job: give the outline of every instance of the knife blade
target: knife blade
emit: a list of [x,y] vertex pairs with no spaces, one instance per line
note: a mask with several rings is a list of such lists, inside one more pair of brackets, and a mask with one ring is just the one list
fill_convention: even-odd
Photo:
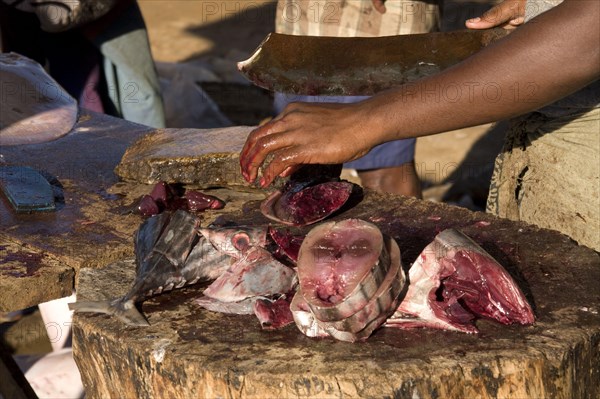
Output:
[[238,70],[254,84],[267,90],[302,95],[371,95],[383,90],[419,79],[436,73],[462,61],[494,41],[507,35],[509,31],[499,28],[485,30],[465,30],[368,38],[364,37],[341,38],[333,37],[299,36],[270,33],[249,58],[238,63]]

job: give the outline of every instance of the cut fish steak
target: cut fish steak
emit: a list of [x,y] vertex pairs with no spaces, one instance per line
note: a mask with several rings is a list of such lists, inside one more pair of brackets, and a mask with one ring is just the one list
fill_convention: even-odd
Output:
[[358,219],[348,219],[338,222],[324,223],[312,229],[306,237],[301,246],[298,261],[299,292],[302,298],[294,298],[292,309],[296,322],[301,331],[310,336],[321,336],[324,331],[338,339],[351,342],[367,338],[396,309],[399,297],[405,285],[405,277],[401,267],[400,251],[395,241],[388,237],[384,237],[375,225]]
[[261,212],[268,218],[287,225],[298,226],[310,225],[324,219],[341,208],[345,204],[353,190],[353,184],[348,182],[328,182],[309,187],[296,191],[291,191],[285,192],[277,191],[271,194],[261,205]]
[[524,295],[507,271],[486,252],[467,236],[454,229],[448,229],[438,234],[433,242],[426,247],[409,270],[409,278],[410,284],[406,295],[391,318],[387,321],[386,326],[405,328],[423,327],[474,333],[479,332],[472,321],[477,317],[488,318],[504,324],[516,323],[525,325],[534,323],[534,314]]
[[340,180],[341,165],[304,165],[290,177],[281,190],[273,192],[261,205],[260,209],[264,216],[270,219],[286,225],[297,226],[306,226],[322,220],[336,212],[346,203],[357,186],[352,183]]

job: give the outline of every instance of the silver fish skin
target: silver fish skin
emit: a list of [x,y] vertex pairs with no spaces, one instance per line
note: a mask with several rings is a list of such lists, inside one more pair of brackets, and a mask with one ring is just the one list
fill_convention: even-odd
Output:
[[204,295],[225,302],[237,302],[252,297],[287,293],[292,290],[297,280],[295,271],[274,259],[268,251],[260,247],[252,247],[226,271],[209,286],[204,290]]
[[135,236],[136,260],[136,277],[132,287],[125,296],[108,301],[75,302],[69,305],[70,309],[81,312],[97,312],[116,316],[125,323],[132,326],[149,326],[148,320],[136,309],[136,303],[144,298],[201,281],[207,281],[215,278],[230,266],[230,259],[217,252],[207,240],[198,234],[200,219],[185,211],[179,210],[173,213],[165,212],[148,219],[140,226]]
[[243,315],[247,315],[254,314],[254,306],[259,297],[253,297],[237,302],[225,302],[206,296],[200,298],[194,299],[194,302],[201,307],[210,311],[221,313]]
[[331,336],[318,322],[307,303],[302,292],[301,287],[299,287],[291,302],[290,307],[295,323],[299,330],[306,336],[316,338],[323,338]]
[[242,258],[247,251],[254,247],[265,247],[267,242],[268,226],[236,226],[234,227],[211,227],[199,229],[200,234],[207,238],[218,251],[236,259]]
[[406,285],[406,279],[401,266],[400,257],[400,251],[396,242],[391,237],[385,237],[386,243],[386,247],[390,254],[390,266],[384,280],[380,285],[377,291],[366,305],[350,316],[339,321],[331,322],[322,324],[331,335],[334,336],[329,330],[351,333],[357,335],[351,341],[367,338],[379,325],[372,322],[375,320],[380,320],[380,324],[388,318],[396,310],[403,291]]

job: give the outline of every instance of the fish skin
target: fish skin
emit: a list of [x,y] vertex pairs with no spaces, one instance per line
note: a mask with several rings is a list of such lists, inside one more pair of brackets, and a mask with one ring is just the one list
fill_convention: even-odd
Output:
[[[190,252],[198,240],[197,230],[200,225],[200,220],[189,213],[181,210],[170,214],[169,222],[164,224],[160,235],[150,250],[146,254],[140,253],[141,256],[137,270],[136,282],[130,292],[133,299],[162,286],[167,279],[177,275],[182,279],[181,271]],[[140,239],[146,238],[144,234]]]
[[[467,236],[455,229],[447,229],[440,233],[423,251],[409,270],[410,284],[406,296],[390,319],[386,321],[386,326],[404,328],[431,328],[472,333],[479,332],[473,323],[476,317],[488,318],[504,324],[532,324],[535,320],[532,309],[516,283],[503,267]],[[440,285],[444,286],[442,292],[442,300],[437,300],[436,292],[440,289]]]
[[396,242],[389,237],[386,237],[386,246],[387,250],[390,254],[390,266],[384,280],[379,286],[377,291],[365,306],[356,311],[357,312],[341,320],[323,324],[328,332],[332,329],[337,331],[350,333],[356,335],[356,340],[363,338],[367,338],[379,325],[372,323],[375,320],[379,320],[384,321],[393,314],[397,307],[403,291],[407,285],[405,276],[401,266],[400,257],[400,251]]
[[253,297],[237,302],[224,302],[204,295],[203,297],[194,299],[195,303],[203,308],[214,312],[230,314],[246,315],[255,314],[254,305],[257,300],[259,300],[259,297]]
[[227,270],[231,266],[233,259],[228,255],[222,252],[218,251],[206,237],[200,235],[199,240],[190,253],[186,261],[184,268],[185,269],[189,268],[193,270],[196,276],[200,276],[203,281],[215,280]]
[[225,302],[237,302],[255,296],[264,296],[287,293],[292,290],[297,280],[295,271],[274,259],[269,252],[260,247],[252,247],[226,271],[209,286],[204,291],[204,295]]
[[[135,306],[137,302],[147,297],[201,281],[208,281],[230,266],[228,261],[226,265],[221,264],[219,260],[224,260],[205,239],[197,233],[200,223],[200,219],[185,211],[179,210],[174,212],[164,212],[148,219],[141,225],[135,235],[136,277],[130,290],[123,297],[105,301],[74,302],[68,305],[70,309],[80,312],[94,312],[114,315],[127,324],[133,326],[148,326],[148,322]],[[212,260],[212,264],[201,260]]]
[[235,226],[233,227],[216,227],[202,228],[198,230],[200,234],[207,238],[217,250],[236,259],[240,259],[249,250],[253,247],[265,247],[267,243],[267,238],[268,226]]
[[321,338],[330,337],[330,334],[318,322],[308,305],[308,304],[304,298],[301,287],[299,287],[291,302],[290,307],[294,321],[299,330],[305,335],[312,338]]

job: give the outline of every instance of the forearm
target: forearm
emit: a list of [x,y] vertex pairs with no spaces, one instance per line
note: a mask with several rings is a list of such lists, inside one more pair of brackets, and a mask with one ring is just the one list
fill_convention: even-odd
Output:
[[400,138],[421,136],[501,120],[532,111],[557,100],[596,80],[600,74],[600,50],[598,21],[600,17],[600,2],[592,0],[566,0],[563,4],[526,24],[507,37],[493,44],[462,63],[439,74],[377,95],[363,104],[371,110],[369,114],[376,129],[377,141],[382,142]]

